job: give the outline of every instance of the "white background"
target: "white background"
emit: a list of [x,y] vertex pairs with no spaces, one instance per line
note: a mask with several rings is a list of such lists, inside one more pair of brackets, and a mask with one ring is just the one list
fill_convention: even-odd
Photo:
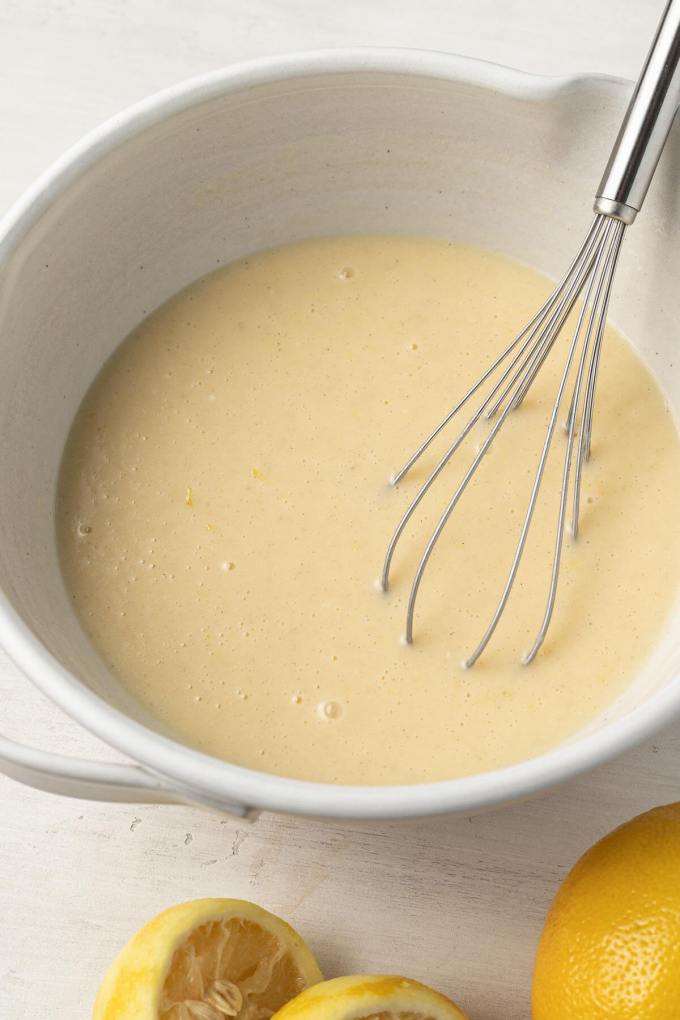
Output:
[[[581,851],[613,825],[645,808],[680,797],[680,725],[651,743],[588,776],[523,805],[487,815],[415,824],[324,824],[265,816],[251,827],[187,808],[98,805],[47,796],[0,778],[0,1020],[79,1020],[88,1016],[98,982],[115,951],[143,921],[171,902],[202,895],[235,895],[255,899],[285,916],[309,938],[328,976],[351,971],[403,972],[433,984],[460,1001],[474,1020],[527,1019],[532,955],[544,913],[559,880]],[[293,49],[363,44],[399,45],[452,50],[545,73],[592,71],[635,77],[660,10],[661,0],[423,0],[164,0],[0,0],[0,208],[5,209],[39,171],[80,135],[123,106],[180,79],[239,60]],[[114,755],[48,705],[0,652],[0,720],[5,734],[47,749],[114,760]]]

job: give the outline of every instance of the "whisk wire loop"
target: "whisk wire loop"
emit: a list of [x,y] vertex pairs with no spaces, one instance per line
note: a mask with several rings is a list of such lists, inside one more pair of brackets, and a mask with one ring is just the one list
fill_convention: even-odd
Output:
[[[573,334],[565,364],[551,413],[525,517],[507,580],[494,614],[479,644],[463,664],[465,668],[472,667],[486,647],[494,632],[504,611],[517,575],[526,544],[556,426],[563,397],[567,384],[592,288],[601,262],[604,257],[605,245],[598,252],[593,268],[589,267],[590,283]],[[561,502],[565,499],[564,478],[561,496]],[[526,655],[522,661],[529,662]],[[607,229],[607,236],[611,228]]]
[[[597,325],[587,378],[594,378],[595,367],[605,328],[609,293],[625,228],[621,221],[612,221],[608,226],[608,235],[594,271],[591,277],[575,333],[575,342],[581,329],[584,313],[590,304],[591,309],[574,388],[573,400],[574,412],[571,419],[565,452],[556,537],[548,596],[544,616],[538,633],[530,650],[523,657],[522,664],[531,664],[543,644],[553,615],[559,578],[569,486],[569,481],[579,405],[586,362],[596,321]],[[572,521],[572,538],[576,539],[578,531],[578,512],[580,497],[585,411],[585,404],[578,447],[574,489],[574,507]],[[592,291],[596,292],[591,304]]]
[[566,425],[567,438],[555,544],[547,606],[537,638],[522,662],[530,663],[542,645],[552,617],[556,597],[573,451],[580,411],[574,489],[572,529],[576,535],[583,463],[588,458],[595,386],[610,292],[625,224],[601,213],[594,218],[584,241],[568,269],[533,318],[450,411],[391,480],[396,486],[475,393],[504,365],[503,371],[426,479],[403,514],[387,548],[380,584],[386,592],[394,553],[410,519],[450,460],[482,417],[494,422],[442,513],[422,553],[412,583],[407,604],[405,642],[412,643],[415,612],[420,585],[431,556],[444,528],[509,414],[520,406],[550,353],[574,307],[585,292],[549,420],[522,528],[506,583],[491,620],[478,646],[462,665],[472,667],[487,646],[502,616],[520,567],[563,399],[581,338],[582,344]]

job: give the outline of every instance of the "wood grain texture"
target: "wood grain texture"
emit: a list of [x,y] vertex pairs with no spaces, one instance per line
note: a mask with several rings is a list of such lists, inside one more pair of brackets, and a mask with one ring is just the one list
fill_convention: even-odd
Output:
[[[556,886],[576,857],[601,834],[640,810],[680,797],[680,724],[615,763],[529,802],[481,816],[402,824],[331,824],[264,816],[251,826],[188,808],[100,805],[50,797],[0,778],[0,1020],[79,1020],[88,1016],[98,982],[115,951],[140,924],[169,903],[202,895],[234,895],[255,899],[289,919],[310,940],[327,975],[360,970],[399,971],[426,981],[457,998],[473,1020],[526,1020],[532,956],[544,913]],[[409,6],[380,0],[316,0],[171,0],[0,0],[0,117],[4,139],[0,207],[4,209],[51,159],[107,115],[161,86],[232,61],[290,49],[375,43],[452,49],[550,74],[590,69],[634,77],[661,1],[517,0],[510,9],[499,0],[435,0]],[[117,757],[66,719],[0,654],[0,724],[7,735],[52,750],[113,760]]]

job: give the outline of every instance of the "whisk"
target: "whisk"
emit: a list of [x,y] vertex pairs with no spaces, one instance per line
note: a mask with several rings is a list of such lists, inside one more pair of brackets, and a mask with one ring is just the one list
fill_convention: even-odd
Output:
[[546,637],[555,607],[568,506],[571,501],[570,530],[575,539],[578,534],[583,464],[590,458],[594,405],[601,351],[613,280],[626,227],[632,223],[641,208],[680,102],[680,0],[669,0],[622,123],[594,201],[594,219],[580,249],[547,300],[518,335],[447,414],[390,481],[396,486],[461,410],[478,393],[482,399],[418,491],[402,517],[389,543],[381,576],[381,588],[387,592],[391,565],[396,547],[411,517],[467,436],[482,418],[494,422],[445,508],[425,546],[412,583],[407,608],[405,641],[412,643],[416,601],[424,573],[437,542],[486,453],[511,412],[520,407],[576,304],[581,302],[547,428],[527,508],[509,573],[493,616],[476,649],[462,662],[465,668],[473,666],[490,642],[510,597],[528,537],[546,465],[570,379],[574,376],[565,424],[566,442],[553,559],[545,612],[533,644],[521,661],[526,665],[534,660]]

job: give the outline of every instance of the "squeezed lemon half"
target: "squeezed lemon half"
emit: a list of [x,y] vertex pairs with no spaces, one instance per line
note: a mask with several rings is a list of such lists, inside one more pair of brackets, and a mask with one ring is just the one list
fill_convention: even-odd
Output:
[[354,975],[322,982],[309,988],[290,1001],[277,1012],[275,1020],[363,1020],[467,1020],[464,1013],[450,999],[420,983],[400,976]]
[[94,1006],[92,1020],[267,1020],[288,1001],[310,985],[322,981],[322,975],[313,955],[300,935],[278,917],[249,902],[231,899],[200,899],[177,905],[163,912],[143,927],[120,952],[105,975]]

